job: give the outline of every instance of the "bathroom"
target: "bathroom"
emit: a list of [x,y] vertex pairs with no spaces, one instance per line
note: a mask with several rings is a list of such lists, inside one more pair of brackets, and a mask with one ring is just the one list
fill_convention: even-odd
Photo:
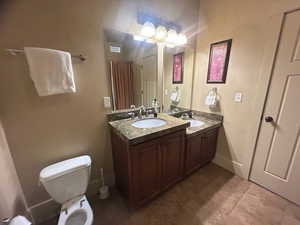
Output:
[[[15,224],[13,218],[19,215],[25,217],[33,224],[53,225],[58,223],[62,208],[47,191],[40,179],[40,174],[42,170],[55,163],[81,156],[89,156],[91,160],[91,170],[86,195],[93,214],[93,224],[296,224],[300,224],[299,193],[296,187],[300,180],[297,169],[299,118],[295,118],[299,106],[294,102],[288,118],[289,129],[279,129],[279,106],[287,98],[290,85],[297,85],[297,75],[288,75],[295,82],[275,80],[277,70],[289,69],[287,65],[281,63],[282,67],[276,67],[283,45],[295,49],[289,58],[290,62],[298,63],[297,38],[298,28],[292,30],[291,25],[299,26],[299,1],[293,0],[276,1],[268,0],[237,1],[231,0],[185,0],[146,1],[113,0],[71,1],[3,0],[0,4],[0,150],[0,224]],[[126,105],[124,120],[131,122],[139,120],[140,106],[151,107],[156,97],[158,119],[173,110],[187,110],[189,116],[210,116],[211,120],[218,118],[218,133],[212,161],[198,168],[158,193],[138,207],[130,207],[130,202],[118,187],[118,174],[120,170],[112,140],[114,128],[111,124],[110,115],[118,115],[112,85],[110,45],[116,51],[126,49],[124,40],[131,40],[131,44],[152,51],[150,58],[137,55],[138,65],[155,78],[147,99],[133,97],[140,100]],[[76,92],[43,96],[39,96],[32,78],[26,56],[21,52],[7,51],[11,49],[23,51],[24,47],[34,47],[58,50],[71,53]],[[140,16],[158,27],[163,24],[167,31],[173,29],[187,37],[186,44],[175,47],[133,39],[143,28]],[[211,55],[214,44],[224,42],[230,55],[225,55],[225,71],[220,82],[209,82]],[[101,176],[101,167],[110,193],[108,199],[99,199],[99,188],[103,186]],[[174,82],[174,56],[182,63],[180,81]],[[186,156],[186,136],[181,133],[181,147],[171,142],[170,146],[180,149],[183,161]],[[287,142],[273,139],[274,131],[286,132]],[[181,131],[190,124],[184,120],[167,115],[177,121],[182,120]],[[216,104],[210,104],[211,98],[206,96],[216,96]],[[155,117],[152,110],[147,117]],[[145,164],[149,169],[154,164]],[[283,180],[287,185],[281,188]],[[288,38],[296,40],[284,42]],[[279,83],[274,88],[273,81]],[[278,157],[272,158],[270,152]],[[150,182],[149,187],[155,184]]]

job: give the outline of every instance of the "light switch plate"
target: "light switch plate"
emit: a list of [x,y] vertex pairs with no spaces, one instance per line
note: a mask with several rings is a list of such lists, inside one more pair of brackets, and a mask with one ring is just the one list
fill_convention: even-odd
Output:
[[234,101],[236,102],[240,102],[238,103],[242,102],[242,96],[243,96],[241,92],[237,92],[236,94],[235,92]]
[[104,97],[104,107],[107,108],[111,108],[111,98],[109,97]]

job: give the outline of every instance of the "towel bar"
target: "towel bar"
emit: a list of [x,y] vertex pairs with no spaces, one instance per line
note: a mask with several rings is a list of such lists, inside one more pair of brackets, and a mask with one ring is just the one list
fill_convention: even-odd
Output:
[[[10,53],[10,54],[15,56],[15,55],[19,54],[23,54],[24,52],[24,50],[16,49],[5,49],[6,51]],[[86,57],[80,54],[81,55],[71,55],[73,58],[77,58],[81,60],[81,61],[85,61],[86,59]]]

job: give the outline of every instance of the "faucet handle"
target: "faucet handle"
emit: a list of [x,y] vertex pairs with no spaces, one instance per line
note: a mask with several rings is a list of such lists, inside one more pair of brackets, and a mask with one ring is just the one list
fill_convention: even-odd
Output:
[[135,115],[135,112],[128,112],[128,115],[132,118],[130,119],[134,119]]
[[2,223],[5,224],[9,224],[11,220],[11,218],[4,218],[3,220],[2,218]]
[[130,105],[130,109],[136,110],[134,109],[136,109],[136,106],[134,105]]
[[182,119],[186,120],[190,118],[189,114],[187,113],[183,113],[181,116]]
[[68,208],[65,208],[61,210],[64,211],[67,216],[68,214]]

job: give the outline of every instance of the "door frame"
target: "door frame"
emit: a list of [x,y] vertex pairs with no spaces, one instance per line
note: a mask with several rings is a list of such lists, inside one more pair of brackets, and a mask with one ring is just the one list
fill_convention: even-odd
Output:
[[[158,64],[157,59],[157,54],[158,53],[154,54],[147,55],[143,57],[142,56],[142,65],[141,80],[142,98],[141,105],[145,106],[144,97],[145,94],[144,89],[144,68],[143,61],[144,63],[143,59],[144,60],[150,57],[156,57],[156,65],[155,69],[156,73],[156,80],[158,80],[157,67],[157,62]],[[156,95],[158,95],[158,88],[156,83]],[[158,84],[158,81],[157,82]]]
[[[284,12],[273,17],[271,22],[269,20],[271,31],[269,35],[271,39],[267,44],[263,58],[263,62],[261,70],[260,75],[261,82],[259,82],[258,91],[255,97],[256,100],[262,99],[259,103],[259,108],[257,111],[257,122],[255,126],[256,131],[253,138],[254,142],[253,150],[248,155],[250,159],[245,166],[247,173],[247,179],[250,180],[250,178],[254,162],[254,160],[258,145],[258,139],[260,135],[264,113],[265,113],[266,104],[269,93],[271,83],[274,72],[274,69],[278,52],[279,47],[283,29],[284,22],[287,14],[300,10],[300,7],[289,10],[284,11]],[[269,75],[264,77],[264,74],[268,74]]]

